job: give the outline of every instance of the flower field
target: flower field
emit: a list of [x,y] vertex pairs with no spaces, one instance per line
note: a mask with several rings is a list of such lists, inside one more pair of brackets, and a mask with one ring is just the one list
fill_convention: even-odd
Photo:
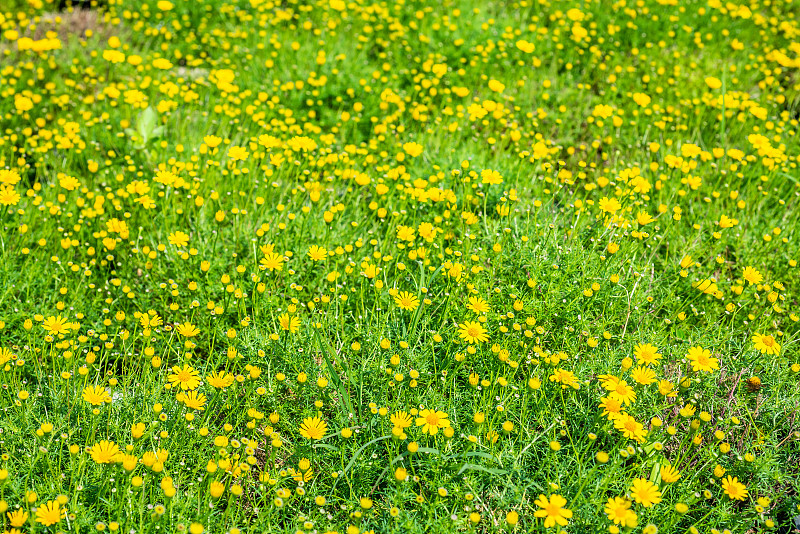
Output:
[[89,532],[204,534],[370,532],[743,533],[800,532],[800,168],[800,10],[793,0],[441,0],[92,0],[4,0],[0,5],[0,519],[6,534]]

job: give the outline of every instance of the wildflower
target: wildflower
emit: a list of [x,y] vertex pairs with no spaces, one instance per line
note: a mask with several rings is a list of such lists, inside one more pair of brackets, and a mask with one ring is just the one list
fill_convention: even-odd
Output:
[[748,492],[745,485],[739,482],[737,477],[728,476],[722,480],[722,487],[724,492],[730,499],[743,501],[747,498]]
[[315,262],[323,260],[327,257],[327,251],[325,248],[315,245],[310,246],[308,251],[308,255],[311,260]]
[[200,330],[190,323],[188,322],[183,323],[183,324],[176,326],[176,332],[180,335],[187,337],[193,337],[197,336],[200,332]]
[[416,426],[423,426],[422,431],[431,435],[436,435],[440,428],[446,428],[450,426],[447,414],[444,412],[428,409],[420,411],[420,416],[416,418]]
[[222,138],[214,135],[206,135],[203,139],[204,143],[210,148],[217,148],[222,141]]
[[743,273],[743,277],[750,285],[762,283],[763,277],[759,271],[754,268],[750,266],[745,266]]
[[704,349],[701,347],[697,346],[690,348],[686,356],[691,363],[694,372],[702,371],[703,372],[710,372],[719,368],[719,363],[718,359],[711,357],[711,353],[708,349]]
[[648,385],[656,381],[656,373],[651,369],[640,365],[635,368],[631,373],[631,377],[639,384],[644,385]]
[[488,337],[486,334],[487,330],[479,322],[467,321],[459,326],[459,336],[464,340],[471,344],[484,342],[488,341]]
[[390,421],[394,427],[404,429],[410,427],[412,423],[412,416],[404,411],[399,411],[390,416]]
[[268,252],[260,261],[260,265],[263,271],[265,269],[271,271],[281,271],[283,264],[283,256],[273,252]]
[[609,395],[601,399],[600,408],[603,408],[602,416],[607,417],[612,420],[616,417],[622,413],[622,403],[617,399]]
[[553,382],[557,382],[562,384],[562,388],[572,387],[574,389],[580,389],[580,384],[577,378],[572,371],[567,370],[559,368],[554,370],[553,374],[549,376],[549,380]]
[[209,493],[212,498],[218,498],[224,493],[225,486],[222,482],[218,481],[212,481],[209,487]]
[[18,171],[11,169],[0,169],[0,184],[10,185],[14,185],[20,182],[21,178]]
[[138,439],[142,437],[146,428],[145,424],[140,422],[141,423],[134,423],[131,428],[131,434],[134,439]]
[[677,481],[681,476],[680,472],[674,467],[668,464],[661,466],[660,472],[662,481],[666,483],[672,483]]
[[637,503],[641,504],[646,508],[650,507],[661,502],[661,493],[656,485],[644,478],[635,478],[630,489],[631,495]]
[[17,191],[13,187],[6,185],[2,185],[0,188],[0,205],[7,206],[12,205],[16,205],[20,201],[21,197]]
[[660,394],[666,397],[673,397],[677,396],[677,392],[675,390],[675,385],[670,381],[663,379],[660,380],[658,385],[659,393]]
[[642,106],[640,107],[645,107],[649,104],[651,100],[650,96],[643,93],[634,93],[633,98],[637,105]]
[[397,236],[399,240],[406,241],[413,241],[415,238],[415,231],[413,227],[401,225],[397,227]]
[[15,510],[11,512],[7,512],[7,516],[9,520],[10,525],[15,528],[23,527],[29,516],[29,514],[20,508]]
[[403,150],[412,157],[416,157],[420,155],[423,151],[423,147],[421,144],[414,142],[409,142],[402,145]]
[[178,400],[184,404],[187,408],[200,411],[203,411],[207,400],[206,396],[196,391],[190,391],[187,393],[182,393],[178,395]]
[[535,49],[535,44],[524,40],[519,40],[515,43],[517,48],[527,54],[532,53]]
[[776,355],[780,353],[781,346],[772,335],[763,335],[759,333],[755,333],[751,339],[755,346],[755,348],[763,354]]
[[243,161],[248,159],[249,153],[244,147],[232,145],[228,150],[228,156],[231,160],[236,161]]
[[756,376],[752,376],[745,381],[748,391],[752,393],[756,393],[760,390],[762,386],[762,382],[760,378]]
[[602,197],[598,204],[601,210],[604,212],[612,215],[621,209],[621,205],[617,199],[614,198]]
[[506,514],[506,521],[509,525],[513,527],[517,524],[519,520],[519,516],[517,512],[515,511],[511,511]]
[[477,296],[473,296],[468,299],[467,305],[466,305],[469,310],[477,314],[484,313],[490,311],[490,307],[488,303],[483,299]]
[[185,247],[189,241],[189,235],[181,231],[172,232],[168,237],[169,242],[179,248]]
[[163,322],[156,312],[152,311],[141,315],[140,320],[141,326],[145,329],[151,329],[160,326]]
[[80,187],[80,182],[75,177],[64,175],[62,175],[58,178],[60,186],[68,191],[72,191]]
[[158,58],[152,61],[152,66],[160,70],[168,70],[172,68],[173,64],[168,60],[164,58]]
[[637,521],[637,517],[631,508],[631,501],[622,497],[610,497],[604,508],[604,512],[607,514],[608,518],[616,524],[621,525],[624,527],[632,527],[636,525]]
[[497,80],[493,79],[489,79],[488,86],[490,90],[494,92],[501,93],[505,90],[505,85]]
[[394,296],[395,303],[403,310],[412,311],[416,309],[419,306],[420,302],[419,298],[415,295],[411,293],[403,291]]
[[503,183],[502,177],[498,171],[486,169],[481,172],[482,183],[490,185],[498,185]]
[[111,403],[112,399],[108,391],[103,386],[94,385],[96,386],[88,386],[83,390],[82,397],[88,403],[96,406],[101,405],[104,403]]
[[369,279],[373,279],[379,274],[381,270],[377,266],[370,264],[362,264],[362,269],[363,269],[362,273],[365,277]]
[[56,501],[48,501],[47,503],[36,508],[36,522],[46,526],[53,525],[60,522],[62,513],[61,511],[60,504]]
[[[437,229],[432,223],[424,222],[419,225],[418,232],[420,236],[430,242],[436,237],[437,233]],[[426,250],[421,248],[417,252]]]
[[639,362],[646,365],[656,365],[662,356],[658,352],[658,348],[650,344],[644,343],[642,344],[637,344],[634,348],[634,355]]
[[613,421],[615,428],[623,434],[625,438],[634,440],[640,443],[644,442],[644,438],[646,433],[642,424],[638,422],[630,415],[623,413]]
[[613,375],[609,374],[604,374],[597,377],[601,380],[601,386],[609,392],[614,390],[619,383],[621,379]]
[[111,463],[115,462],[120,453],[119,447],[112,441],[102,440],[91,447],[91,457],[96,463],[101,464]]
[[224,371],[214,371],[209,375],[205,377],[209,385],[215,388],[219,389],[223,389],[232,385],[235,379],[233,375]]
[[402,467],[397,467],[394,473],[394,476],[396,480],[401,482],[407,480],[408,476],[408,473],[406,469]]
[[30,98],[17,94],[15,97],[15,108],[20,112],[30,111],[34,106],[33,102]]
[[300,427],[300,435],[306,439],[321,440],[327,430],[327,423],[319,417],[310,417],[304,419]]
[[199,372],[187,364],[183,368],[176,366],[172,367],[172,372],[168,376],[169,383],[173,386],[179,386],[183,391],[196,389],[200,385]]
[[42,327],[51,334],[59,334],[68,332],[70,328],[70,324],[66,318],[64,318],[60,315],[56,316],[50,316],[43,322]]
[[161,170],[156,173],[156,175],[153,179],[157,182],[167,186],[171,186],[176,182],[177,178],[175,174],[170,171],[165,170]]
[[295,316],[290,316],[287,312],[278,317],[279,323],[282,330],[287,331],[291,334],[295,333],[299,330],[300,326],[300,319]]
[[567,526],[569,518],[573,517],[573,512],[564,507],[568,502],[560,495],[552,494],[549,498],[541,493],[534,503],[540,508],[534,512],[535,517],[545,518],[544,527],[549,528],[557,524],[561,526]]
[[146,209],[152,209],[156,207],[156,205],[152,198],[149,195],[145,194],[136,198],[135,202],[139,204]]
[[621,381],[616,384],[614,389],[610,392],[609,396],[613,398],[627,406],[636,401],[636,394],[633,389],[625,381]]

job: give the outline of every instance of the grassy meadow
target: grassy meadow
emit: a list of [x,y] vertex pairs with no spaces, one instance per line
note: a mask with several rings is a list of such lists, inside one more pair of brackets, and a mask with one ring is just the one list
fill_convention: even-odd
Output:
[[800,532],[800,234],[800,4],[795,0],[440,0],[110,0],[75,3],[45,0],[4,0],[0,5],[0,518],[6,534],[89,532],[186,534],[423,532],[684,533]]

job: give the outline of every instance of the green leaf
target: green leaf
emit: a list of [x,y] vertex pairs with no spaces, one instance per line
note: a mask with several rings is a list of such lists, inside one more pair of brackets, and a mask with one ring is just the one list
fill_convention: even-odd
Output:
[[649,480],[656,485],[660,484],[661,476],[660,472],[661,464],[656,461],[653,466]]
[[351,383],[355,386],[356,382],[351,375],[350,371],[339,360],[334,350],[326,340],[323,340],[318,330],[314,327],[313,331],[316,338],[330,375],[336,387],[342,402],[350,414],[358,415],[354,409],[350,397],[349,391],[338,375],[332,362],[335,361],[340,367],[344,369]]
[[341,449],[340,448],[335,446],[323,443],[315,443],[312,448],[322,448],[333,451],[333,452],[337,452]]
[[157,114],[151,107],[147,107],[137,116],[137,129],[143,137],[148,137],[156,127],[158,118]]
[[448,459],[456,459],[463,458],[478,457],[486,459],[491,461],[495,461],[497,459],[489,453],[484,452],[480,451],[472,451],[462,454],[458,454],[449,456]]
[[357,459],[366,448],[380,441],[388,439],[392,437],[390,434],[385,436],[381,436],[372,440],[368,442],[360,448],[354,453],[352,458],[342,472],[342,476],[336,479],[333,485],[332,489],[334,489],[338,483],[344,476],[352,467]]
[[467,470],[480,471],[490,474],[495,475],[505,475],[509,471],[495,468],[490,468],[474,464],[467,464],[469,463],[463,465],[457,473],[458,476]]

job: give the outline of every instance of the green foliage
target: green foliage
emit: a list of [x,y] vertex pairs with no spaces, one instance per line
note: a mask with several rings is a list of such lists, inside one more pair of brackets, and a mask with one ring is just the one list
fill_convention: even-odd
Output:
[[7,532],[367,532],[790,532],[798,519],[800,467],[798,324],[798,22],[792,2],[489,2],[196,0],[109,2],[54,14],[52,1],[3,4],[0,26],[0,506]]

